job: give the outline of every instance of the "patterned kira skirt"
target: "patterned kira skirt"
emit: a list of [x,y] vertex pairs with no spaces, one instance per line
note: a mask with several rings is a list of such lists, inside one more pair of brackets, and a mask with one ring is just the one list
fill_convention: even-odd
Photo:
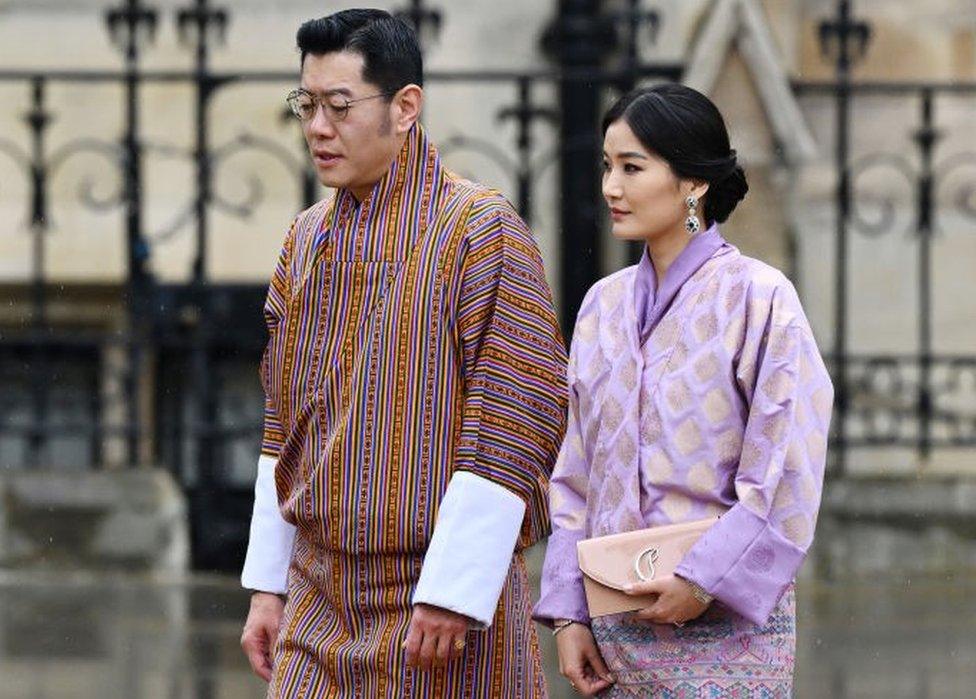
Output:
[[679,627],[636,621],[630,613],[608,616],[592,620],[592,632],[609,668],[616,678],[616,684],[602,693],[601,697],[651,697],[658,699],[788,699],[792,694],[795,647],[795,596],[792,585],[785,593],[766,624],[759,627],[719,604],[714,604],[699,618]]

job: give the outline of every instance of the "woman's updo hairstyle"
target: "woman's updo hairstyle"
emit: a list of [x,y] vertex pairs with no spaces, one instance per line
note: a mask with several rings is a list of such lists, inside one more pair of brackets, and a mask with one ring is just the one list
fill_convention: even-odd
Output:
[[622,118],[645,148],[665,160],[677,177],[708,182],[709,187],[704,197],[704,216],[708,225],[724,222],[749,190],[743,169],[738,165],[735,150],[731,149],[728,133],[721,114],[709,98],[692,88],[678,84],[666,83],[655,86],[635,89],[620,98],[606,113],[602,126],[604,135],[611,124]]

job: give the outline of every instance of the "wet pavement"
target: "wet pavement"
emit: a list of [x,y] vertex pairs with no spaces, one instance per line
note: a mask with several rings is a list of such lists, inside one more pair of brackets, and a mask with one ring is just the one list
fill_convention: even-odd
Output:
[[[237,642],[248,599],[232,577],[192,576],[180,580],[154,581],[134,576],[99,576],[72,574],[0,574],[0,699],[118,698],[123,699],[245,699],[264,697],[262,682],[250,674]],[[799,588],[797,697],[976,698],[976,578],[942,580],[893,580],[880,584],[809,583]],[[570,697],[565,685],[552,674],[553,697]],[[551,642],[543,637],[548,656]]]

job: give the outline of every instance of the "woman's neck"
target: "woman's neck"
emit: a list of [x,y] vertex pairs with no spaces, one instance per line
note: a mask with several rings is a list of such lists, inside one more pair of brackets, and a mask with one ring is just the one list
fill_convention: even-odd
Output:
[[657,287],[661,285],[669,268],[689,243],[691,239],[682,225],[676,229],[654,237],[646,241],[647,249],[655,271]]

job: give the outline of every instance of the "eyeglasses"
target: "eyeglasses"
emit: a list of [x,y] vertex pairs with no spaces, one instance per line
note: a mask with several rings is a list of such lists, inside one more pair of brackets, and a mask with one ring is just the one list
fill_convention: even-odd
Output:
[[329,121],[334,122],[342,121],[347,115],[353,105],[363,101],[392,96],[396,92],[387,92],[351,100],[340,94],[333,94],[320,98],[307,90],[300,88],[289,93],[286,98],[287,103],[295,116],[302,121],[308,121],[313,118],[317,110],[317,106],[321,104]]

